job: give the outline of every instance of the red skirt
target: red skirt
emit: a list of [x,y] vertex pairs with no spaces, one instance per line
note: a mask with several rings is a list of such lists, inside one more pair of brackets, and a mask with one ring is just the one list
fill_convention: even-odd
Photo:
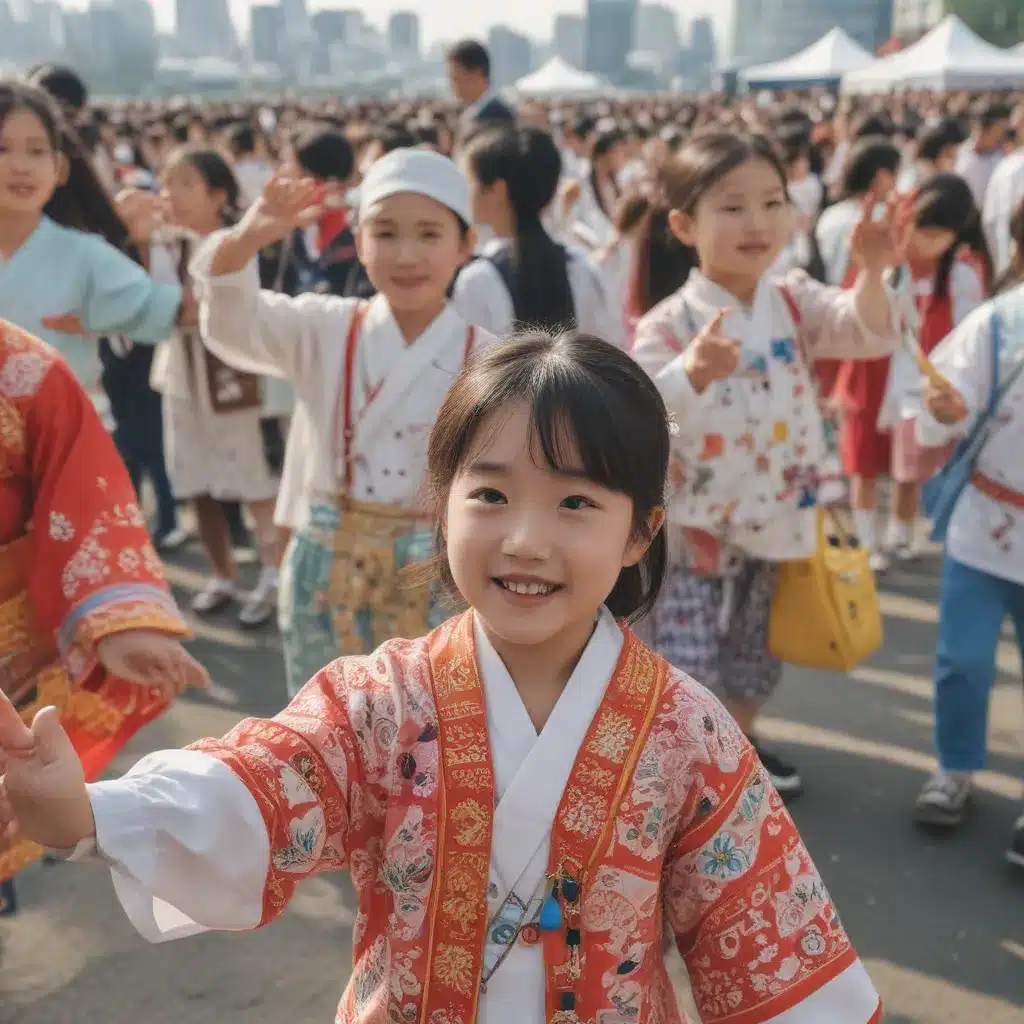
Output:
[[871,479],[888,474],[891,468],[892,431],[879,431],[877,424],[887,385],[890,356],[878,359],[844,361],[839,371],[835,391],[842,402],[843,412],[840,434],[840,451],[844,473],[848,476],[858,476]]

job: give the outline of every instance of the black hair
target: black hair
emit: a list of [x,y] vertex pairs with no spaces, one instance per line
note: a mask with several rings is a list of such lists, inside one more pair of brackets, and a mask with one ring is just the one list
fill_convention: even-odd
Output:
[[853,145],[846,160],[841,177],[841,194],[843,198],[858,198],[866,196],[870,191],[880,171],[887,171],[895,175],[899,172],[902,158],[899,150],[887,137],[876,135],[861,138]]
[[854,128],[853,135],[855,140],[859,139],[879,137],[890,139],[896,134],[895,125],[887,115],[877,114],[868,114],[858,121]]
[[967,244],[988,265],[988,279],[991,279],[991,261],[980,223],[980,218],[970,187],[964,179],[954,173],[939,173],[926,180],[916,191],[913,197],[913,220],[916,227],[921,229],[936,228],[951,231],[956,238],[939,260],[934,281],[934,293],[936,297],[945,297],[948,293],[949,279],[960,247]]
[[41,212],[62,226],[101,236],[110,244],[137,260],[138,253],[105,188],[97,175],[92,161],[84,151],[76,136],[66,124],[56,103],[46,91],[23,80],[0,80],[0,127],[15,111],[26,110],[39,120],[56,157],[62,154],[67,163],[67,178],[55,191]]
[[383,156],[399,149],[414,148],[417,144],[417,139],[403,124],[387,123],[374,133],[373,139],[381,146]]
[[254,154],[256,147],[256,133],[252,125],[244,123],[234,125],[229,134],[229,143],[232,150],[235,154],[248,156]]
[[698,255],[695,250],[679,241],[669,228],[669,212],[674,209],[691,215],[700,201],[719,180],[749,160],[761,160],[769,164],[777,174],[783,189],[787,189],[787,176],[775,144],[765,135],[711,131],[693,136],[663,167],[649,205],[647,225],[638,238],[629,298],[629,312],[640,317],[684,285],[691,271],[698,267]]
[[[597,161],[608,154],[627,141],[627,136],[618,127],[601,132],[594,140],[591,146],[590,161],[589,184],[600,209],[610,221],[614,218],[615,210],[606,208],[605,199],[598,185]],[[618,188],[613,178],[611,180],[616,202],[619,197]]]
[[1003,101],[991,101],[980,106],[974,115],[974,122],[978,128],[987,129],[1009,119],[1012,113],[1011,108]]
[[81,112],[86,106],[88,101],[88,90],[82,78],[73,70],[64,66],[49,64],[43,64],[32,69],[27,76],[29,82],[45,91],[59,103],[76,114]]
[[348,181],[352,174],[355,166],[355,158],[353,148],[347,137],[341,132],[334,129],[315,129],[300,136],[295,142],[293,147],[296,160],[303,171],[321,180]]
[[491,61],[488,51],[482,44],[475,40],[466,39],[455,43],[447,52],[447,60],[468,71],[481,73],[489,81],[491,74]]
[[205,147],[185,147],[174,153],[166,164],[165,173],[178,164],[187,163],[199,173],[210,191],[222,191],[225,196],[225,204],[221,212],[222,221],[225,227],[235,224],[240,216],[241,208],[241,189],[237,178],[232,168],[218,150]]
[[[556,472],[581,468],[590,481],[633,499],[633,537],[645,535],[651,513],[664,504],[669,455],[669,429],[664,401],[652,381],[633,359],[613,345],[587,334],[569,333],[558,336],[533,331],[511,339],[480,354],[465,366],[444,400],[432,429],[428,449],[428,484],[438,523],[433,572],[451,597],[458,594],[447,557],[446,542],[440,524],[450,489],[485,425],[491,431],[500,430],[504,418],[520,403],[529,404],[531,431],[536,439],[534,456]],[[636,621],[652,609],[664,577],[667,555],[664,531],[658,532],[637,566],[623,568],[605,603],[614,616]]]
[[948,123],[938,123],[927,128],[920,136],[918,143],[917,154],[920,159],[935,163],[945,150],[955,147],[958,143],[951,134]]
[[490,129],[474,137],[465,151],[465,156],[474,178],[481,186],[490,187],[500,180],[504,182],[515,221],[515,235],[513,248],[512,301],[518,328],[562,329],[575,325],[576,313],[568,275],[566,251],[549,236],[541,221],[542,214],[555,197],[562,171],[561,156],[549,132],[535,128],[510,126]]

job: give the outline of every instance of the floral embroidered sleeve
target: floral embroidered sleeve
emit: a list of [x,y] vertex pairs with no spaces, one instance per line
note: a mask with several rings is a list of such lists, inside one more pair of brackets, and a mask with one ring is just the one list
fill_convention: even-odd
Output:
[[799,310],[801,335],[808,354],[814,359],[875,359],[890,355],[898,344],[897,319],[893,318],[890,331],[883,335],[873,334],[861,320],[856,307],[856,297],[854,291],[820,283],[812,278],[804,270],[790,271],[779,283],[791,296]]
[[350,787],[361,778],[356,741],[342,694],[343,662],[336,662],[316,675],[278,716],[270,720],[245,719],[221,740],[204,740],[189,748],[220,760],[243,783],[259,807],[269,842],[261,925],[282,913],[299,883],[319,870],[341,870],[349,865]]
[[665,866],[664,888],[667,917],[689,971],[694,997],[704,1023],[739,1020],[752,1024],[771,1021],[788,1024],[866,1024],[880,1020],[880,1001],[840,922],[830,896],[782,802],[751,747],[724,709],[716,710],[717,725],[708,730],[707,760],[694,766],[692,790]]
[[21,407],[26,424],[28,475],[32,484],[31,531],[34,537],[33,566],[28,589],[40,625],[56,634],[61,654],[75,682],[84,683],[97,667],[95,643],[105,636],[133,629],[149,629],[182,636],[188,632],[169,591],[130,480],[113,443],[91,401],[63,361],[39,341],[23,336],[5,356],[1,372],[3,393]]

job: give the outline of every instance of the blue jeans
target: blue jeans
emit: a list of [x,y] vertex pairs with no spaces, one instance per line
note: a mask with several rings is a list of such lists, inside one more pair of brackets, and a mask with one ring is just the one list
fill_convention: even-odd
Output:
[[946,772],[972,772],[984,769],[987,750],[986,742],[990,692],[995,678],[996,649],[1004,619],[1008,614],[1014,622],[1019,644],[1024,643],[1024,585],[967,566],[946,555],[944,559],[941,592],[939,633],[935,671],[935,743],[940,766]]

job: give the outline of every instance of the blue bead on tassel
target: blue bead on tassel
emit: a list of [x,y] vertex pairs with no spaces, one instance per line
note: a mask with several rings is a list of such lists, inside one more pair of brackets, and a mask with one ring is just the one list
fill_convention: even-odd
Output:
[[538,925],[540,932],[553,932],[561,929],[563,922],[562,909],[558,897],[557,882],[552,890],[546,897],[542,905],[539,917]]

